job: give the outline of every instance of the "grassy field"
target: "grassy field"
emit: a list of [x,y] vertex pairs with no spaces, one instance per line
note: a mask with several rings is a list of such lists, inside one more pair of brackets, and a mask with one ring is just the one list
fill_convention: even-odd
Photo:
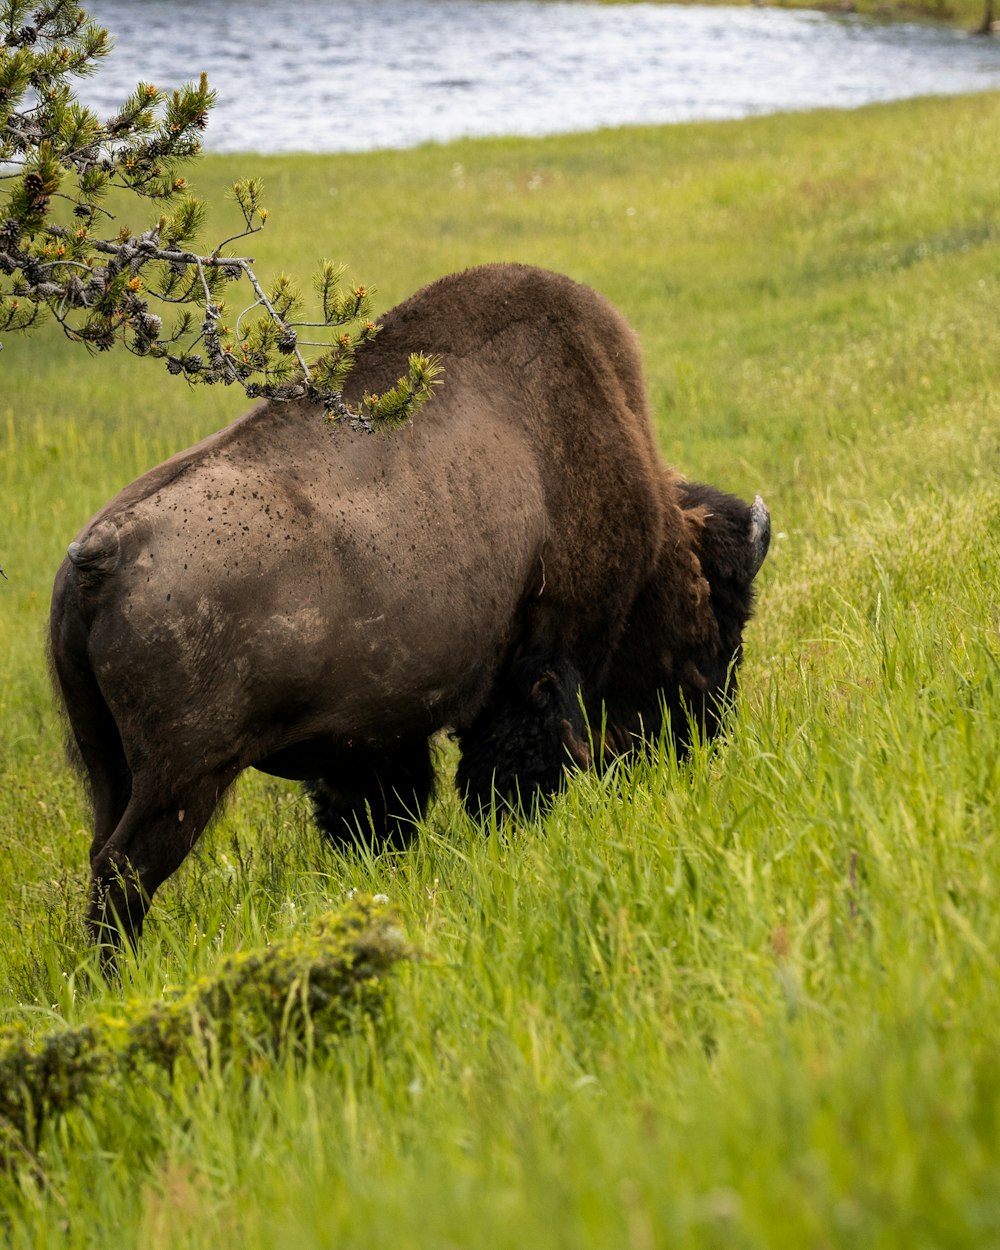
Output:
[[323,851],[295,787],[247,775],[216,828],[156,899],[142,948],[115,989],[96,978],[82,929],[89,823],[82,788],[66,766],[42,649],[49,588],[67,543],[89,514],[139,471],[239,412],[236,394],[197,393],[135,361],[89,358],[48,336],[6,341],[2,355],[0,587],[0,1004],[39,1033],[188,982],[233,950],[297,931],[356,889],[387,894],[424,959],[395,973],[388,1020],[302,1061],[213,1067],[96,1096],[0,1169],[0,1225],[9,1246],[525,1248],[978,1247],[1000,1244],[1000,613],[1000,213],[1000,96],[746,121],[326,158],[212,159],[199,168],[198,189],[213,198],[240,172],[264,174],[274,226],[256,250],[261,267],[305,271],[324,253],[344,260],[390,304],[433,276],[483,260],[516,259],[563,270],[610,295],[640,331],[663,453],[687,474],[769,502],[776,533],[749,634],[742,695],[727,741],[678,765],[662,752],[628,774],[578,778],[545,818],[487,838],[463,817],[447,782],[452,749],[441,746],[442,791],[411,852],[377,860]]

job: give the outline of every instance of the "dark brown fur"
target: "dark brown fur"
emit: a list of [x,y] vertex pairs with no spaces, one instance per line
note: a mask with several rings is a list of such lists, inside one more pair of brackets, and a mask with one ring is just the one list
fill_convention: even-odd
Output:
[[[180,865],[235,776],[247,766],[306,781],[324,832],[342,840],[360,825],[377,841],[403,844],[432,787],[428,737],[445,726],[456,732],[463,752],[458,781],[470,810],[479,814],[493,799],[527,802],[556,790],[568,765],[587,766],[592,751],[618,753],[659,732],[664,704],[683,743],[690,714],[712,729],[740,652],[754,574],[766,547],[766,510],[685,482],[661,464],[654,444],[636,339],[604,299],[563,277],[526,267],[498,264],[444,278],[393,310],[351,375],[347,398],[389,387],[415,349],[440,356],[446,382],[408,428],[379,437],[328,424],[312,405],[264,405],[130,484],[84,527],[57,576],[52,609],[53,666],[95,800],[91,924],[98,930],[112,910],[128,936],[138,936],[152,893]],[[606,732],[593,744],[584,717]]]

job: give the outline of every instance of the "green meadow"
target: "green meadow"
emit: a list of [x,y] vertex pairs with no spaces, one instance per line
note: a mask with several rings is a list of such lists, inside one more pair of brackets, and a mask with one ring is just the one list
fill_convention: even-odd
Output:
[[236,228],[222,191],[241,173],[264,176],[272,222],[251,246],[260,271],[306,274],[323,255],[345,261],[386,307],[439,274],[491,259],[523,260],[566,272],[609,295],[640,333],[662,453],[687,475],[769,503],[775,532],[748,635],[740,697],[723,740],[680,762],[662,747],[633,769],[576,777],[546,816],[485,834],[464,817],[450,786],[454,746],[439,745],[440,792],[409,852],[378,858],[323,849],[295,786],[249,774],[180,872],[157,895],[142,944],[115,986],[101,981],[83,929],[89,818],[83,788],[65,761],[43,642],[51,582],[68,543],[88,516],[138,472],[236,416],[244,406],[236,392],[193,391],[149,362],[88,354],[48,333],[4,341],[0,410],[0,897],[0,1007],[39,1036],[190,983],[233,952],[299,933],[355,890],[387,895],[420,959],[393,970],[386,1013],[309,1054],[212,1063],[99,1091],[25,1144],[1,1130],[0,1227],[9,1246],[625,1250],[672,1248],[981,1247],[1000,1244],[1000,171],[1000,95],[702,125],[621,130],[532,141],[492,140],[354,156],[204,159],[195,188],[213,202],[212,239]]

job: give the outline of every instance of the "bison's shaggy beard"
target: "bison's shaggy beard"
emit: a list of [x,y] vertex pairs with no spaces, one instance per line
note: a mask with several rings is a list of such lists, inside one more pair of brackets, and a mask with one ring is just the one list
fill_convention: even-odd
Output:
[[497,812],[515,810],[529,811],[547,800],[562,787],[566,768],[591,766],[586,725],[580,697],[581,677],[570,662],[535,653],[518,655],[469,729],[459,734],[461,757],[456,781],[467,810],[474,819],[484,820],[495,804]]

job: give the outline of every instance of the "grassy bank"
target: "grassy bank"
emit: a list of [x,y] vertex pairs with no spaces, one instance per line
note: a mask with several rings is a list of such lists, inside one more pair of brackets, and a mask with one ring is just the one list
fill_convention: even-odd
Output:
[[[640,331],[664,455],[688,474],[769,501],[777,537],[765,568],[731,740],[679,767],[660,755],[627,775],[578,779],[545,820],[487,839],[465,821],[446,783],[413,851],[379,861],[322,852],[294,786],[247,776],[219,824],[156,901],[140,955],[126,968],[124,993],[152,997],[217,965],[227,952],[299,930],[355,888],[389,895],[425,960],[397,974],[388,1024],[300,1063],[220,1065],[160,1088],[137,1083],[49,1125],[36,1148],[0,1174],[0,1219],[9,1245],[392,1247],[978,1247],[1000,1241],[1000,908],[1000,634],[1000,407],[998,375],[1000,96],[524,142],[489,141],[366,156],[206,160],[197,183],[210,197],[247,168],[266,177],[275,231],[256,248],[260,266],[304,271],[323,253],[343,259],[390,304],[439,273],[489,259],[518,259],[561,269],[609,294]],[[111,1008],[117,994],[96,981],[81,927],[89,822],[80,786],[65,766],[41,648],[48,591],[66,545],[87,515],[137,472],[239,412],[236,395],[193,392],[135,361],[95,360],[45,335],[3,349],[0,653],[0,1004],[39,1031]]]
[[[944,23],[966,31],[982,33],[987,13],[993,16],[988,20],[1000,20],[996,15],[996,6],[990,7],[988,0],[761,0],[761,7],[800,8],[819,10],[837,14],[856,14],[888,20],[917,21]],[[732,4],[734,0],[698,0],[703,3]],[[629,3],[633,0],[600,0],[604,3]],[[746,0],[746,4],[757,4],[757,0]],[[658,0],[658,2],[670,3],[676,0]]]

